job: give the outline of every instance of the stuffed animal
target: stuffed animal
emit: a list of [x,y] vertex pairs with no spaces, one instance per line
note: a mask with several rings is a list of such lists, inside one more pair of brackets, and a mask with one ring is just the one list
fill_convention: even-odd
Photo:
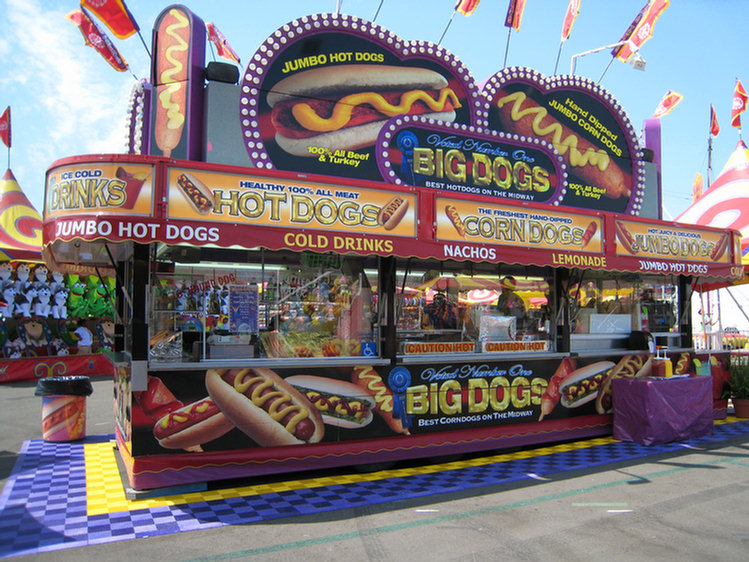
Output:
[[20,293],[26,290],[29,281],[30,267],[28,263],[20,262],[16,264],[15,280],[15,286],[16,290]]
[[65,356],[70,354],[68,345],[60,338],[54,338],[50,343],[53,349],[55,355],[61,356]]
[[48,287],[48,276],[49,270],[45,264],[36,264],[33,269],[33,281],[34,287],[38,289],[42,287]]
[[51,295],[49,287],[45,285],[36,289],[36,300],[34,304],[34,315],[46,318],[50,315],[51,311],[50,300]]
[[86,287],[85,283],[81,282],[77,275],[71,275],[69,279],[69,283],[68,287],[69,291],[68,297],[67,308],[68,315],[73,317],[84,318],[88,316],[88,304],[85,298],[84,298]]
[[69,291],[64,288],[59,288],[54,294],[52,298],[53,303],[52,306],[52,315],[54,319],[67,318],[67,302]]
[[6,357],[13,358],[22,358],[26,345],[20,337],[16,337],[15,339],[6,341],[4,348],[4,352]]
[[12,285],[11,276],[13,271],[13,267],[11,262],[2,262],[0,265],[0,290],[4,290],[8,285]]
[[12,317],[15,311],[15,305],[16,289],[12,284],[8,284],[3,290],[3,299],[6,303],[7,306],[0,308],[0,312],[3,316],[8,317]]
[[61,289],[65,288],[64,279],[64,274],[60,272],[52,271],[50,275],[51,279],[50,285],[50,290],[53,295]]
[[17,292],[15,297],[16,313],[21,315],[25,318],[29,318],[31,316],[32,304],[37,294],[37,291],[31,283],[28,282],[24,283],[24,289],[19,290],[17,284],[16,289]]

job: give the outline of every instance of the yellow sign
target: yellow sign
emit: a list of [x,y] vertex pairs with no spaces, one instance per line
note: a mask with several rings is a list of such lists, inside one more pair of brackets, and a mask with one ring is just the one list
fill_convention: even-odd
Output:
[[48,171],[45,204],[45,218],[76,216],[83,214],[96,213],[140,215],[151,215],[153,194],[153,166],[124,163],[85,163],[56,168]]
[[641,258],[658,258],[704,262],[711,262],[730,263],[730,234],[726,232],[711,232],[675,227],[671,225],[664,226],[638,222],[616,220],[616,251],[618,255],[633,256]]
[[476,242],[528,248],[561,250],[594,253],[603,253],[602,232],[602,218],[543,210],[531,210],[516,206],[509,206],[441,198],[436,198],[437,238],[441,240]]
[[276,178],[268,178],[208,171],[171,168],[168,174],[168,219],[203,220],[302,229],[328,230],[416,237],[416,196],[412,194]]

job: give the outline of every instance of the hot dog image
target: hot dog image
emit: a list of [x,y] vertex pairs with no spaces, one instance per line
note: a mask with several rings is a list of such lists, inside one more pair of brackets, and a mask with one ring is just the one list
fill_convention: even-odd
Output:
[[235,426],[224,416],[211,398],[205,398],[172,411],[165,415],[156,422],[153,429],[154,436],[162,447],[173,449],[185,449],[192,448],[220,437]]
[[215,198],[208,188],[199,180],[190,174],[185,172],[180,174],[177,178],[176,182],[179,187],[181,192],[196,211],[201,214],[209,214],[214,207]]
[[636,254],[638,250],[634,247],[635,245],[634,238],[627,228],[620,222],[616,220],[615,226],[616,236],[618,240],[623,247],[628,253],[632,254]]
[[600,361],[577,369],[571,373],[559,387],[561,405],[567,408],[575,408],[587,403],[596,398],[607,373],[616,364],[610,361]]
[[158,30],[158,41],[155,55],[155,76],[156,80],[155,103],[156,116],[154,133],[157,146],[168,157],[181,140],[185,119],[187,89],[188,51],[189,45],[190,21],[184,12],[178,9],[171,9],[161,20]]
[[385,206],[380,209],[377,218],[378,224],[384,226],[385,230],[392,230],[398,225],[405,215],[409,206],[409,202],[401,196],[397,195],[390,200]]
[[133,392],[133,397],[145,414],[155,420],[159,419],[171,412],[181,408],[185,405],[175,397],[173,393],[169,390],[160,378],[149,376],[147,380],[147,389],[144,391],[139,391]]
[[466,233],[465,226],[456,208],[452,205],[448,204],[445,209],[446,216],[450,219],[451,223],[454,227],[460,236],[465,236]]
[[603,188],[607,197],[614,199],[631,194],[631,178],[613,161],[606,150],[597,147],[558,121],[542,106],[522,92],[518,91],[501,97],[496,102],[504,131],[529,137],[535,137],[550,142],[563,157],[567,166],[571,168],[571,172],[589,184]]
[[609,371],[601,384],[596,400],[596,411],[600,414],[610,413],[613,406],[611,392],[611,387],[612,381],[616,378],[632,378],[649,375],[651,371],[652,359],[649,354],[630,354],[625,356]]
[[223,413],[233,424],[261,446],[266,447],[320,442],[324,434],[323,420],[318,410],[298,391],[287,383],[272,370],[266,368],[244,369],[211,369],[206,372],[206,387],[211,397]]
[[565,357],[560,363],[555,372],[550,379],[544,394],[542,395],[540,421],[547,415],[551,413],[558,403],[560,398],[559,389],[560,384],[564,382],[576,368],[576,362],[573,358]]
[[724,255],[728,246],[729,236],[726,232],[720,235],[720,236],[718,241],[712,251],[710,255],[711,260],[717,261],[719,259]]
[[375,402],[374,410],[386,423],[395,433],[408,434],[411,433],[404,427],[399,419],[393,416],[393,403],[394,399],[392,391],[386,386],[381,376],[370,366],[355,367],[352,373],[352,382],[366,392]]
[[284,151],[297,156],[317,156],[310,151],[311,147],[333,151],[343,149],[353,150],[373,145],[385,120],[396,115],[422,115],[449,122],[456,118],[455,109],[461,107],[458,97],[441,74],[427,69],[397,66],[352,64],[325,67],[306,70],[283,79],[273,86],[266,99],[272,110],[271,119],[276,131],[276,142]]
[[304,395],[319,410],[324,423],[349,429],[365,427],[372,421],[375,402],[373,398],[360,387],[350,382],[309,375],[294,375],[283,380]]
[[584,249],[588,245],[595,234],[597,230],[597,224],[595,221],[591,221],[591,222],[585,231],[582,237],[581,242],[581,249]]

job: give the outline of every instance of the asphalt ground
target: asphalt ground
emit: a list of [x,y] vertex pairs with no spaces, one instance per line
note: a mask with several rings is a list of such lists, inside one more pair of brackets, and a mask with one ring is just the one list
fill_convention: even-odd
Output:
[[[76,540],[51,531],[61,512],[75,503],[79,478],[56,476],[65,491],[45,491],[41,468],[30,465],[35,448],[48,446],[41,441],[41,398],[34,396],[35,383],[11,383],[0,386],[0,474],[0,545],[7,544],[1,556],[17,560],[149,560],[210,562],[224,560],[294,561],[316,559],[355,561],[579,560],[583,561],[656,560],[746,560],[749,533],[749,422],[732,417],[716,423],[714,435],[650,448],[604,438],[524,451],[498,452],[440,464],[408,464],[386,472],[363,475],[341,471],[280,477],[271,493],[260,493],[247,482],[226,483],[216,499],[172,505],[130,503],[93,516],[91,500],[106,472],[86,469],[82,493],[89,496],[87,512],[66,521]],[[94,394],[87,399],[87,440],[68,449],[88,452],[105,449],[113,432],[111,380],[93,377]],[[11,497],[25,479],[42,487],[42,492],[29,492],[26,506]],[[65,470],[67,455],[42,455],[48,468]],[[318,504],[320,497],[348,498],[362,487],[365,491],[359,499]],[[169,514],[180,524],[160,525],[158,519]],[[133,532],[147,518],[151,531]],[[276,500],[292,507],[273,510]],[[201,514],[205,506],[212,507],[212,518]],[[17,520],[13,514],[23,507],[23,517]],[[16,538],[28,533],[30,543]],[[313,485],[301,478],[314,478]]]

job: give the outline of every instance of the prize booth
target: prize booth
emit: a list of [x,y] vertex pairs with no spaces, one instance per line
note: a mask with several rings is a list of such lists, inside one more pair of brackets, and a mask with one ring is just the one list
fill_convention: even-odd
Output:
[[[366,465],[612,434],[613,380],[652,374],[694,375],[702,359],[692,348],[689,300],[696,279],[731,279],[741,275],[737,233],[665,222],[648,215],[657,161],[649,162],[626,115],[608,92],[580,77],[545,78],[529,69],[503,69],[479,88],[461,62],[435,44],[403,41],[375,24],[345,16],[319,14],[290,23],[263,44],[238,81],[203,66],[204,27],[196,15],[180,6],[166,8],[154,25],[154,66],[150,84],[139,84],[132,107],[146,117],[134,120],[131,154],[77,156],[54,162],[47,174],[44,232],[46,257],[70,265],[107,265],[116,269],[118,323],[115,341],[115,409],[118,451],[133,489],[148,489],[213,480],[346,465]],[[190,49],[178,50],[186,72],[177,88],[164,83],[161,52],[172,48],[168,31],[175,20],[190,23]],[[302,89],[312,71],[322,71],[315,94]],[[372,94],[370,82],[383,72],[391,81]],[[172,127],[166,106],[178,108],[182,121]]]

